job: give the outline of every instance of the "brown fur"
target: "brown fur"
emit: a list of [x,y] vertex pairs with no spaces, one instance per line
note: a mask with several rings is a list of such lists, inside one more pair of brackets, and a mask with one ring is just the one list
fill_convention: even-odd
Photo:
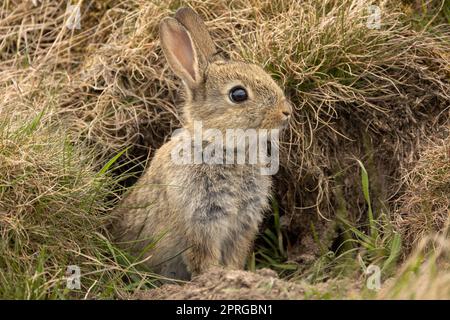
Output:
[[[172,278],[189,279],[191,274],[200,274],[216,264],[237,269],[242,268],[268,204],[271,186],[271,178],[260,174],[259,165],[216,165],[200,164],[178,165],[172,162],[171,150],[183,137],[179,135],[174,137],[157,151],[147,171],[117,209],[121,218],[115,226],[115,231],[120,242],[125,243],[132,253],[146,258],[146,263],[156,272]],[[227,61],[218,54],[202,20],[190,9],[184,8],[177,11],[175,18],[165,18],[161,21],[160,30],[161,44],[168,63],[185,84],[187,96],[184,108],[187,132],[193,132],[193,121],[202,121],[203,129],[214,128],[223,131],[233,128],[248,129],[270,129],[283,127],[289,119],[291,108],[282,91],[264,70],[257,65],[236,61]],[[242,85],[248,91],[249,99],[243,103],[235,104],[228,99],[228,91],[237,84]],[[142,251],[154,240],[157,244],[147,252]]]

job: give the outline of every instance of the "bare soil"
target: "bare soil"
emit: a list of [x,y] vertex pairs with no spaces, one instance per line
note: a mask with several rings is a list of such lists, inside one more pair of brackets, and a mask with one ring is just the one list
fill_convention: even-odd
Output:
[[279,279],[274,271],[269,269],[261,269],[256,272],[252,272],[237,270],[226,270],[219,268],[215,268],[210,271],[195,278],[192,281],[182,285],[178,284],[166,284],[156,289],[147,291],[143,291],[129,297],[130,299],[151,300],[180,299],[194,300],[209,299],[255,300],[274,299],[301,299],[305,298],[305,288],[300,284]]

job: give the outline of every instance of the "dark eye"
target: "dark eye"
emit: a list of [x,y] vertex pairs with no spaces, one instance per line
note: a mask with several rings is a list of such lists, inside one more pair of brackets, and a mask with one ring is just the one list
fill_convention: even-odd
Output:
[[237,87],[233,87],[229,92],[229,97],[231,101],[235,103],[239,103],[244,101],[248,99],[248,95],[246,89],[240,86],[235,86]]

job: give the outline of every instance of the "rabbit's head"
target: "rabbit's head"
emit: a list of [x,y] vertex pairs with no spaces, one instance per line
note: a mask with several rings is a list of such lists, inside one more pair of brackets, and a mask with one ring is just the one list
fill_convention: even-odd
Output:
[[187,93],[185,108],[186,127],[190,127],[194,121],[201,121],[204,128],[212,128],[221,130],[232,129],[279,129],[286,125],[292,111],[291,107],[282,90],[262,68],[254,64],[240,61],[227,60],[220,55],[202,19],[191,8],[182,8],[177,11],[174,18],[168,17],[163,19],[160,24],[160,38],[163,51],[169,65],[176,75],[180,77],[185,85]]

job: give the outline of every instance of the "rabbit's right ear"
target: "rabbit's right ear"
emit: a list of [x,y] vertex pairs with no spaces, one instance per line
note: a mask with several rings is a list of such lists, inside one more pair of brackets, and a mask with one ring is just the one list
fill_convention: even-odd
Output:
[[211,60],[211,58],[217,54],[217,49],[205,24],[202,18],[192,9],[188,7],[184,7],[177,10],[175,14],[175,19],[181,23],[189,32],[201,55],[200,59],[201,58],[207,61]]
[[160,39],[162,48],[165,56],[171,68],[177,76],[178,76],[186,83],[189,88],[194,89],[202,82],[201,73],[199,69],[198,56],[194,43],[189,33],[184,26],[179,23],[176,19],[168,17],[162,20],[160,24]]

